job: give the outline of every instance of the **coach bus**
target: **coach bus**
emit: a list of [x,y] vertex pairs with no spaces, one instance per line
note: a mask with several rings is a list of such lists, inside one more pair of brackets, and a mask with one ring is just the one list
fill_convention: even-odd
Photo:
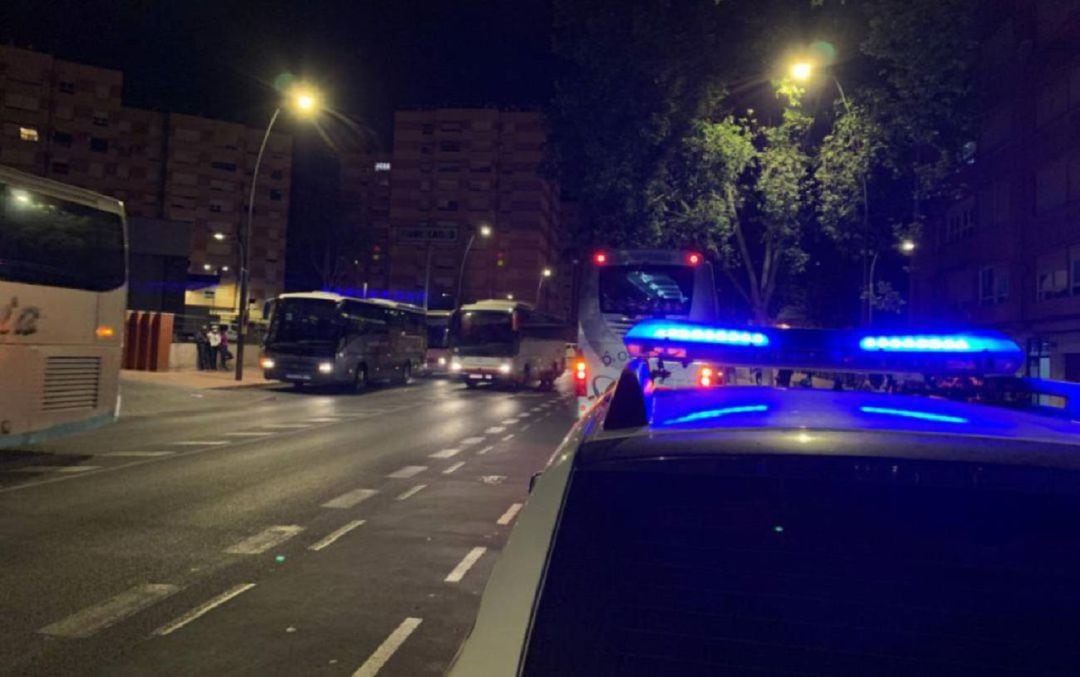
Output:
[[113,422],[119,412],[119,374],[127,290],[126,230],[123,205],[119,200],[0,166],[0,448],[19,446]]
[[426,323],[423,309],[413,305],[380,299],[358,299],[325,292],[282,294],[275,301],[260,363],[266,379],[284,381],[297,385],[345,385],[359,390],[376,381],[408,384],[423,366],[426,348]]

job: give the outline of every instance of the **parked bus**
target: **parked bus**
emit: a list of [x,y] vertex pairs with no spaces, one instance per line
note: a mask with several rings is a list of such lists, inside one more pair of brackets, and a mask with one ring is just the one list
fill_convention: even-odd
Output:
[[426,374],[432,376],[444,376],[449,374],[450,354],[448,341],[449,323],[451,311],[447,310],[427,310],[426,315],[427,337],[426,364]]
[[[596,251],[584,267],[579,294],[578,356],[573,366],[579,413],[585,411],[594,399],[616,381],[629,360],[622,339],[629,328],[638,321],[649,318],[689,319],[705,322],[715,321],[717,314],[717,298],[712,266],[696,252],[673,250]],[[659,383],[683,387],[691,382],[711,387],[722,382],[722,370],[715,366],[702,363],[685,364],[669,362],[654,366],[654,372],[668,374],[659,378]]]
[[280,295],[275,302],[260,364],[267,379],[284,381],[299,385],[347,385],[359,390],[376,380],[407,384],[423,365],[426,346],[426,328],[423,310],[417,306],[380,299],[362,299],[346,297],[334,293],[312,292]]
[[0,448],[23,445],[113,422],[119,412],[119,375],[127,291],[127,264],[124,208],[121,201],[0,166]]
[[542,388],[549,388],[565,369],[565,349],[569,330],[565,323],[553,317],[537,312],[530,304],[501,300],[483,300],[462,307],[451,316],[449,338],[451,354],[451,373],[460,377],[467,387],[474,388],[481,383],[526,386],[537,384]]

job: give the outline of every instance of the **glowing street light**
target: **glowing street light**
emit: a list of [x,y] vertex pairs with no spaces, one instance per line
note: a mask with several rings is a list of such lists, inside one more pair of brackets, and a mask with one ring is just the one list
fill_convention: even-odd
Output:
[[488,224],[481,224],[478,229],[473,232],[468,241],[463,255],[459,273],[457,296],[455,300],[455,305],[458,309],[461,307],[463,283],[467,259],[478,234],[484,238],[489,238],[493,233],[492,227]]
[[542,288],[545,280],[553,276],[553,270],[549,267],[544,267],[541,272],[540,278],[538,283],[536,295],[535,305],[539,306],[540,304]]
[[806,82],[813,76],[814,66],[810,61],[800,60],[791,64],[789,68],[789,74],[792,79],[798,82]]
[[213,238],[218,241],[223,241],[226,239],[226,235],[223,233],[219,232],[215,232],[214,234],[213,232]]
[[489,225],[485,224],[480,226],[479,232],[482,237],[490,237],[492,233],[492,229]]
[[909,254],[914,252],[917,247],[916,242],[910,239],[905,239],[899,243],[899,248],[901,252]]

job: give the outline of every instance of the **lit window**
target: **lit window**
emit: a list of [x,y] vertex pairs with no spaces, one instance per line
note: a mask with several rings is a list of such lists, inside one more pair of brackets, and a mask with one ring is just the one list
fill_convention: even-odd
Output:
[[20,125],[19,130],[20,139],[23,141],[38,142],[39,140],[39,135],[37,129],[32,127],[21,127]]

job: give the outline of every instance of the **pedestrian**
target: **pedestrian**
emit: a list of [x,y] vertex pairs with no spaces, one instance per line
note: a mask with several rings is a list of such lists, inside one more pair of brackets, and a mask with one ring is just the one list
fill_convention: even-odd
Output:
[[228,371],[229,367],[227,362],[233,358],[233,356],[229,349],[228,332],[228,325],[221,325],[220,328],[221,337],[220,350],[221,365],[222,369]]
[[194,335],[197,353],[197,366],[198,370],[205,370],[209,368],[209,349],[207,331],[208,333],[208,327],[204,325],[197,329]]
[[213,370],[217,370],[217,362],[220,351],[222,336],[218,329],[217,325],[212,325],[207,335],[208,351],[208,369]]

